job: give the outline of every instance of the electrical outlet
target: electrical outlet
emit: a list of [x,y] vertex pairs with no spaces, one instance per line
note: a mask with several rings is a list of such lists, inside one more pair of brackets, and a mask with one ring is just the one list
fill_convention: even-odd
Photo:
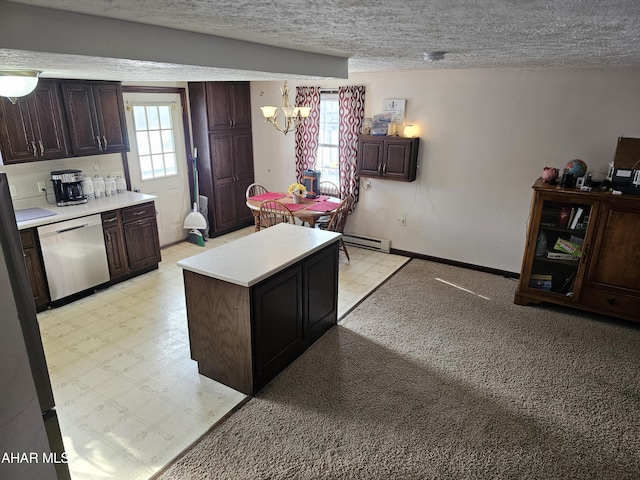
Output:
[[17,197],[17,190],[15,186],[16,185],[9,184],[10,196],[13,198]]
[[397,217],[397,219],[399,222],[401,226],[406,226],[406,217]]
[[37,185],[38,191],[39,193],[45,191],[46,191],[46,189],[45,182],[39,181],[38,183],[37,181]]

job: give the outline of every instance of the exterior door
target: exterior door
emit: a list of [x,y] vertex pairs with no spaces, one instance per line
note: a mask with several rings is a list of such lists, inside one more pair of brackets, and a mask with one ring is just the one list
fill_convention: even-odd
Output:
[[160,245],[165,246],[185,239],[187,234],[183,227],[184,219],[192,207],[189,191],[188,173],[180,95],[171,93],[150,93],[124,92],[127,126],[130,142],[130,153],[128,157],[131,189],[156,196],[155,203],[158,212],[157,220]]

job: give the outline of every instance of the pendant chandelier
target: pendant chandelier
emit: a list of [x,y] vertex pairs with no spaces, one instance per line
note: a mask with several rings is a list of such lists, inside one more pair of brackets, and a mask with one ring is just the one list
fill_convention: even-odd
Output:
[[[277,107],[273,106],[264,106],[260,107],[266,121],[270,122],[276,129],[286,135],[290,131],[295,129],[304,122],[310,113],[310,107],[304,106],[294,107],[290,106],[288,92],[288,88],[287,81],[284,81],[284,86],[281,90],[282,96],[281,106]],[[281,112],[284,116],[284,124],[280,125],[277,120]]]

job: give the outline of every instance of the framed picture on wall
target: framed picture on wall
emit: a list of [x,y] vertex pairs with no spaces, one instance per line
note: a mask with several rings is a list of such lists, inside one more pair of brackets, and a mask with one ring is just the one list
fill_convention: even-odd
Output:
[[406,99],[393,99],[389,98],[383,100],[383,113],[387,113],[391,114],[391,122],[401,125],[404,124]]

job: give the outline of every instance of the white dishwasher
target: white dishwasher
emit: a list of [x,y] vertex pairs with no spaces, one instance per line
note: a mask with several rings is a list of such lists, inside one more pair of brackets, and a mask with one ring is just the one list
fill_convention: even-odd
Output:
[[45,225],[37,228],[51,299],[54,301],[110,281],[106,250],[102,227],[101,215],[97,214],[71,220]]

